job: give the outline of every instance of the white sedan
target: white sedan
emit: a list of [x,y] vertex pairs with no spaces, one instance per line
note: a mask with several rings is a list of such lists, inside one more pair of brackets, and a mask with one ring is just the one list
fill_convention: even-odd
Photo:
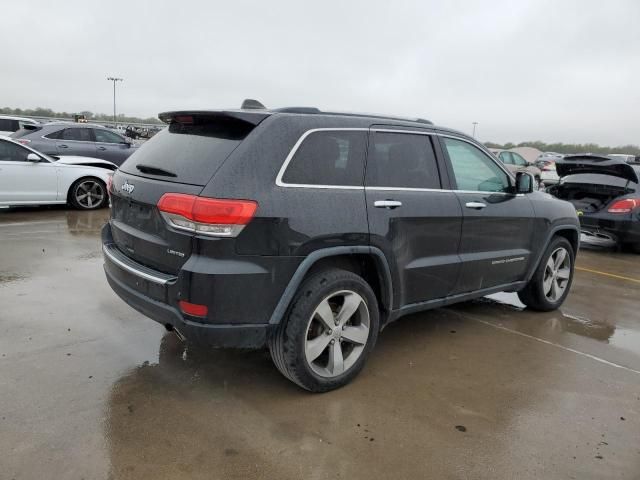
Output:
[[61,156],[52,157],[20,144],[6,137],[0,137],[0,207],[54,204],[69,204],[78,209],[89,210],[105,207],[108,203],[107,186],[113,173],[118,167],[113,163],[103,160],[85,157]]

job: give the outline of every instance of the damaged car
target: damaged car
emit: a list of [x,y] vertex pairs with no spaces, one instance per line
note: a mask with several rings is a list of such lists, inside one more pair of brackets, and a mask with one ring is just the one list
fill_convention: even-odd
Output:
[[52,156],[44,154],[8,138],[0,138],[0,207],[58,204],[68,204],[80,210],[91,210],[106,207],[108,203],[107,185],[117,167],[114,163],[95,158],[74,156]]
[[547,188],[547,192],[556,197],[571,202],[575,207],[581,226],[581,237],[583,242],[608,246],[627,247],[640,254],[640,192],[639,187],[640,165],[632,165],[621,159],[585,154],[567,156],[556,161],[556,168],[561,180],[557,185]]

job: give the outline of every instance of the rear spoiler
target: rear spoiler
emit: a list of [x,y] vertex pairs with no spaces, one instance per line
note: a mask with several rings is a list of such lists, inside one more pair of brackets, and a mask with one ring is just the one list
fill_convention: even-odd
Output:
[[158,118],[165,123],[179,122],[181,123],[190,118],[195,117],[217,119],[221,120],[228,119],[232,119],[242,121],[250,124],[256,126],[271,114],[270,112],[256,109],[248,111],[246,110],[191,110],[164,112],[159,114]]

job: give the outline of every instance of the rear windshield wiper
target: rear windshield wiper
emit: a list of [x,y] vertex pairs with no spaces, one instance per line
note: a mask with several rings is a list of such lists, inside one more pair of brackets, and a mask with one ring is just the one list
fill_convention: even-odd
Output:
[[143,173],[151,174],[153,175],[173,177],[178,177],[175,173],[156,167],[151,166],[142,164],[137,164],[136,168]]

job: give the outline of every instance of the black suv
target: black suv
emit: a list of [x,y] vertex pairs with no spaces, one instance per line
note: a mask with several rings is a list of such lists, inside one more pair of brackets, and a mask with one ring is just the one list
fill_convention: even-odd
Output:
[[106,276],[113,290],[132,307],[189,339],[217,347],[258,348],[268,346],[276,366],[288,379],[311,391],[326,391],[346,384],[362,369],[382,327],[406,314],[455,303],[501,291],[517,292],[524,303],[535,310],[552,310],[562,304],[570,289],[579,238],[579,225],[573,205],[532,189],[532,177],[525,172],[513,177],[482,145],[466,135],[425,121],[366,115],[330,113],[309,108],[169,112],[159,115],[169,126],[137,150],[113,176],[111,219],[102,232]]

